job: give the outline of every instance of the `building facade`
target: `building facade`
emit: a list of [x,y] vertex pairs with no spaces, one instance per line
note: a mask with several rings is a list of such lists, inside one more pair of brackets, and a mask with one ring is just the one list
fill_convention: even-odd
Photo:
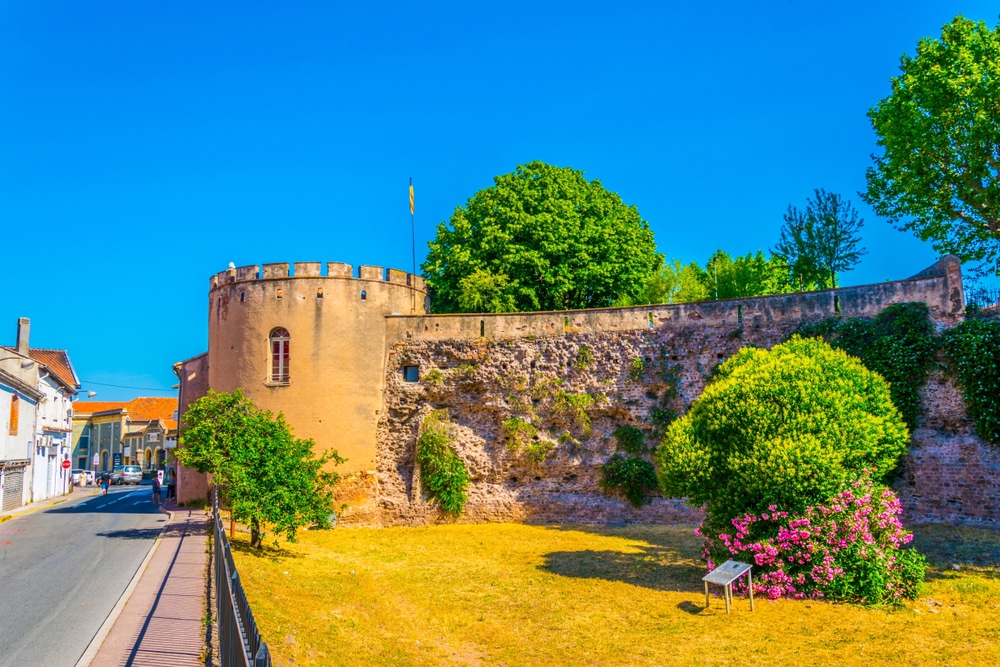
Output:
[[164,470],[170,461],[169,453],[176,441],[177,421],[177,398],[140,397],[126,402],[89,401],[75,403],[73,418],[73,461],[77,463],[76,467],[93,470],[96,474],[111,470],[118,465],[140,465],[145,471]]

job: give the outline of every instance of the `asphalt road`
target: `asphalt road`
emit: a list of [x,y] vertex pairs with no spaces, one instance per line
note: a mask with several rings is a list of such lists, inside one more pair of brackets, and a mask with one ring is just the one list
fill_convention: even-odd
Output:
[[21,515],[0,525],[0,667],[73,667],[112,610],[158,536],[167,518],[152,504],[149,486],[112,487],[106,498],[99,493],[81,502],[59,504],[47,510]]

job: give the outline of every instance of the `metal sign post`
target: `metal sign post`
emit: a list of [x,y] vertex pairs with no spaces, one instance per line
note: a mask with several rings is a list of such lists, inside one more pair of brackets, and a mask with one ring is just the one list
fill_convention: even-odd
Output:
[[751,610],[754,611],[753,586],[752,582],[751,565],[731,560],[727,560],[703,578],[705,583],[706,609],[708,608],[710,599],[709,594],[709,583],[723,585],[727,614],[729,614],[732,601],[732,585],[741,575],[746,574]]

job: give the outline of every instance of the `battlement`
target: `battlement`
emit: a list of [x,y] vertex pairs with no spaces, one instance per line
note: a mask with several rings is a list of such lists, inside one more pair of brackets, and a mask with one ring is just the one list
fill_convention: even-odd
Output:
[[281,262],[231,268],[214,275],[210,278],[210,291],[229,284],[281,279],[310,278],[319,278],[381,282],[410,287],[417,291],[426,292],[425,282],[422,277],[396,269],[362,265],[358,267],[358,272],[355,276],[353,265],[341,262],[329,262],[325,263],[326,273],[323,273],[324,262],[297,262],[293,263]]

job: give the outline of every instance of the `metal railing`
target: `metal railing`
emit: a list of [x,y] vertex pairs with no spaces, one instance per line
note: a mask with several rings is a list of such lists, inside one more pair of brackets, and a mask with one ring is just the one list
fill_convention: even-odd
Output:
[[271,667],[272,663],[267,645],[261,638],[248,603],[233,560],[231,548],[219,511],[218,490],[214,489],[213,494],[214,570],[216,586],[216,612],[220,661],[221,667]]

